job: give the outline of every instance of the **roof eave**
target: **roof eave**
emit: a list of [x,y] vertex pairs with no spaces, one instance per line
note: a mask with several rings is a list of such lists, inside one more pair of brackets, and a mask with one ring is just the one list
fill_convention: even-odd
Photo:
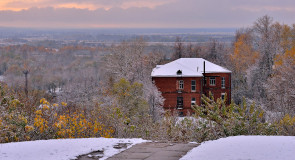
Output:
[[177,75],[153,75],[150,77],[203,77],[203,76],[189,75],[175,76]]

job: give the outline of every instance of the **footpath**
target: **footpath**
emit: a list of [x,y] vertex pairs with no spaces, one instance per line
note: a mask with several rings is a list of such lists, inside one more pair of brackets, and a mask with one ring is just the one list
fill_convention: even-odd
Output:
[[148,143],[144,143],[138,144],[114,156],[107,159],[108,160],[178,160],[189,151],[193,148],[197,146],[198,146],[198,144],[188,143],[170,143],[150,142],[146,142]]

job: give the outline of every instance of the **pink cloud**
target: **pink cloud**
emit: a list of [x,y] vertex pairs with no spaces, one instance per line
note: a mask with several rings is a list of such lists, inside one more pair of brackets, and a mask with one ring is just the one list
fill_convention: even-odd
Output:
[[0,5],[0,10],[17,10],[28,9],[34,7],[50,7],[59,8],[63,7],[70,8],[87,8],[92,10],[102,8],[108,10],[108,9],[117,7],[121,8],[126,9],[134,7],[142,7],[153,8],[166,4],[172,3],[180,0],[78,0],[74,1],[70,0],[1,0]]

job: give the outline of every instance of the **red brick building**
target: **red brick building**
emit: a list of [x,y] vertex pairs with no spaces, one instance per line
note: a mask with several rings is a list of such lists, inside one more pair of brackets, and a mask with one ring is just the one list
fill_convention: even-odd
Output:
[[224,98],[225,93],[227,96],[227,103],[230,103],[231,95],[231,72],[225,68],[210,62],[202,58],[181,58],[171,62],[164,65],[158,65],[153,70],[151,75],[153,80],[165,99],[164,104],[164,109],[168,109],[173,111],[176,110],[178,111],[179,115],[185,115],[192,112],[191,105],[195,104],[200,105],[201,103],[201,98],[202,94],[209,95],[209,91],[213,94],[215,99],[220,98]]

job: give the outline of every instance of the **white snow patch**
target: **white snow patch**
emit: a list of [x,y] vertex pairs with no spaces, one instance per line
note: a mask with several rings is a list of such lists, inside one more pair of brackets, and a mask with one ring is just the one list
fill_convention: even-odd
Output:
[[238,136],[234,137],[221,138],[217,140],[204,142],[199,146],[193,149],[180,159],[182,160],[193,160],[197,159],[204,160],[295,160],[295,137],[287,136]]
[[94,151],[103,150],[104,157],[99,159],[102,160],[106,159],[112,156],[126,149],[116,149],[112,147],[118,143],[132,143],[126,148],[129,148],[134,145],[139,143],[146,142],[146,140],[138,139],[126,139],[104,138],[84,138],[82,139],[68,139],[48,140],[28,141],[24,142],[8,143],[0,144],[0,160],[19,160],[17,159],[25,160],[65,160],[76,159],[77,156],[89,153]]
[[0,76],[0,83],[2,81],[3,82],[5,78],[5,76],[1,75]]

